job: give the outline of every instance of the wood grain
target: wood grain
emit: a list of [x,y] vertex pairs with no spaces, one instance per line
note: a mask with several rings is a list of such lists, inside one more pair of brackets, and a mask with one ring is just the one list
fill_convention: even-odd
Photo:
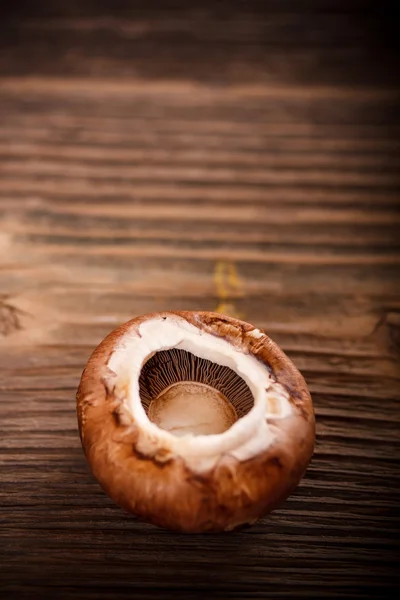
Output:
[[[399,145],[398,82],[394,75],[390,18],[361,2],[325,1],[186,3],[110,3],[103,0],[95,3],[25,2],[8,8],[2,23],[0,70],[0,455],[1,465],[0,598],[80,598],[84,599],[181,597],[240,598],[371,598],[398,597],[400,420]],[[303,482],[282,508],[244,532],[223,536],[177,536],[141,523],[115,506],[100,489],[85,464],[77,431],[74,394],[84,365],[93,348],[112,328],[136,315],[155,309],[223,309],[264,328],[302,370],[314,398],[317,418],[317,451]]]

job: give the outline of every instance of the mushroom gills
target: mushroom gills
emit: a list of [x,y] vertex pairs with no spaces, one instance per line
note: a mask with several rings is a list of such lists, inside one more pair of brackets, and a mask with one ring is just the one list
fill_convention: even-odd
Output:
[[228,367],[197,356],[185,350],[175,348],[157,352],[143,365],[139,380],[141,401],[150,420],[158,426],[177,436],[181,436],[189,434],[200,435],[220,434],[227,430],[240,418],[249,412],[253,405],[254,399],[250,389],[244,380],[234,371]]

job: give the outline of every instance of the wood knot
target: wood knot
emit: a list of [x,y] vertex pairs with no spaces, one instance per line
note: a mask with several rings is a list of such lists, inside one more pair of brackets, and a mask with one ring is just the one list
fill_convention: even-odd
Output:
[[379,319],[372,333],[379,335],[383,343],[390,352],[396,356],[400,356],[400,310],[395,308],[384,312]]
[[23,329],[21,319],[24,314],[24,312],[17,308],[13,306],[9,303],[4,300],[0,299],[0,335],[5,337],[10,335],[15,332]]
[[400,355],[400,311],[393,310],[388,312],[386,316],[386,323],[388,331],[389,339],[389,344],[390,348],[395,354]]

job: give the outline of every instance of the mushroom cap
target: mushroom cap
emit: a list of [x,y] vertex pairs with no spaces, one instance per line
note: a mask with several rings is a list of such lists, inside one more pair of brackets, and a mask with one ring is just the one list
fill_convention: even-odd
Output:
[[[116,329],[104,339],[92,354],[83,372],[77,394],[77,410],[80,435],[86,457],[96,478],[109,496],[119,505],[146,521],[171,530],[185,532],[210,532],[227,531],[254,522],[280,504],[298,484],[308,465],[314,449],[315,423],[311,397],[303,377],[287,356],[264,332],[245,322],[216,313],[183,311],[153,313],[136,318]],[[138,375],[132,375],[132,365],[139,350],[151,337],[152,332],[167,326],[165,321],[191,335],[197,334],[198,342],[206,352],[207,346],[220,348],[232,356],[232,360],[251,361],[251,368],[265,372],[268,382],[252,389],[255,399],[253,408],[226,431],[219,435],[177,437],[150,422],[140,401],[138,390]],[[143,350],[137,365],[138,370],[158,350],[150,347]],[[164,339],[160,351],[168,346]]]

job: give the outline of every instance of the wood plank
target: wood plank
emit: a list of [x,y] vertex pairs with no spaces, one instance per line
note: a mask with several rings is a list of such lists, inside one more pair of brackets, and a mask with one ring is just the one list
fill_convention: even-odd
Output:
[[[6,600],[47,598],[97,600],[120,598],[198,597],[221,598],[394,598],[398,597],[400,412],[399,147],[399,82],[394,70],[394,22],[386,8],[341,0],[225,1],[133,3],[101,1],[85,3],[42,0],[2,7],[0,74],[0,456],[0,596]],[[102,491],[85,464],[77,429],[74,394],[84,365],[93,348],[116,326],[141,313],[166,309],[217,310],[243,318],[266,330],[303,372],[313,396],[317,419],[316,455],[300,485],[283,506],[251,528],[228,536],[181,536],[153,528],[124,513]],[[234,269],[234,283],[220,273]]]

